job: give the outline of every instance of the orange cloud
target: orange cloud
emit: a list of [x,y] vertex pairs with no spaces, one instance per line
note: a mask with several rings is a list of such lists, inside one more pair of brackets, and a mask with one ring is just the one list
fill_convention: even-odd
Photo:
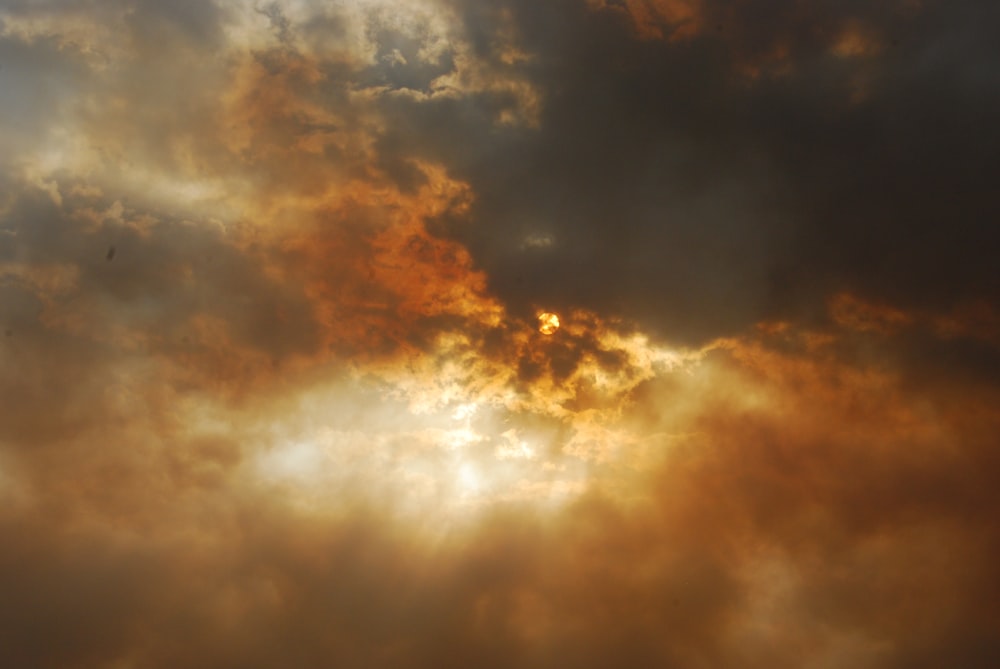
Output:
[[[163,349],[159,357],[102,358],[93,367],[71,355],[43,365],[44,339],[28,355],[43,378],[74,374],[50,423],[74,419],[44,443],[37,424],[5,422],[0,433],[6,447],[1,482],[16,478],[22,487],[0,490],[10,502],[0,516],[0,582],[21,613],[7,617],[6,655],[23,662],[81,664],[125,657],[148,666],[236,662],[263,668],[289,661],[377,662],[400,667],[427,666],[457,655],[472,664],[494,659],[575,667],[627,657],[641,663],[736,662],[741,658],[780,667],[843,659],[880,666],[988,638],[995,535],[992,435],[1000,428],[996,391],[915,389],[893,364],[872,364],[850,354],[855,338],[877,334],[892,349],[919,319],[884,316],[892,310],[862,308],[859,298],[840,297],[831,310],[852,307],[822,338],[792,323],[717,342],[700,352],[678,352],[587,312],[569,312],[557,336],[542,338],[530,323],[492,322],[478,311],[487,298],[428,307],[421,292],[407,292],[396,270],[376,275],[386,297],[400,302],[399,333],[444,314],[456,318],[457,330],[434,325],[435,343],[409,355],[351,357],[359,376],[347,377],[318,357],[285,378],[275,373],[234,403],[203,383],[182,383],[168,371],[199,363]],[[463,278],[437,254],[448,248],[407,244],[416,219],[400,215],[401,241],[370,247],[443,286]],[[233,338],[233,323],[197,316],[198,347],[218,343],[208,358],[253,371],[257,354]],[[311,278],[311,300],[335,300],[334,285],[316,269],[326,255],[303,241],[301,261],[259,270],[286,273],[297,267]],[[56,409],[5,374],[3,397],[26,396],[25,411]],[[420,213],[444,205],[425,192],[398,200]],[[76,382],[100,370],[105,392]],[[101,582],[101,595],[79,599],[92,582]],[[77,637],[81,615],[94,626]],[[58,648],[35,640],[59,637]]]
[[647,39],[659,39],[682,40],[697,36],[703,29],[702,2],[698,0],[627,0],[623,3],[610,3],[605,0],[588,0],[588,5],[593,9],[604,11],[624,11],[632,21],[640,37]]
[[[12,666],[38,667],[553,666],[990,666],[997,653],[998,455],[997,310],[985,300],[919,310],[846,292],[830,297],[825,317],[805,325],[789,314],[693,348],[678,347],[640,326],[561,300],[558,331],[538,333],[534,309],[513,310],[465,245],[431,232],[439,218],[477,226],[475,180],[395,127],[385,100],[475,107],[493,94],[505,99],[481,113],[490,132],[537,132],[544,99],[523,73],[538,63],[518,46],[512,13],[489,62],[449,11],[392,22],[383,14],[307,6],[258,8],[137,2],[115,22],[133,38],[148,36],[177,62],[121,38],[105,71],[88,60],[88,90],[34,149],[0,165],[6,191],[0,204],[0,556],[0,655]],[[641,38],[693,40],[705,34],[711,3],[645,1],[599,5],[600,11],[627,11]],[[44,14],[32,21],[4,19],[3,39],[33,44],[55,30],[62,45],[85,33]],[[796,57],[795,42],[781,30],[747,50],[747,62],[777,68]],[[427,89],[387,85],[368,69],[447,63],[452,70],[409,73]],[[839,44],[851,58],[876,52],[861,26],[856,36],[832,34],[817,49]],[[362,17],[376,26],[323,51],[330,34]],[[565,242],[549,240],[520,250],[546,254]]]

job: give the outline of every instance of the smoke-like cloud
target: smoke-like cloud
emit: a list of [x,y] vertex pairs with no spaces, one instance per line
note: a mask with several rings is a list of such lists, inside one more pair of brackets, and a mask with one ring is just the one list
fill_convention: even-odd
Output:
[[[1000,336],[995,265],[996,84],[992,5],[984,2],[766,3],[666,0],[240,2],[122,2],[8,2],[0,11],[0,643],[4,665],[39,667],[519,666],[994,667],[1000,654],[998,491]],[[543,335],[537,317],[557,312],[561,327]]]

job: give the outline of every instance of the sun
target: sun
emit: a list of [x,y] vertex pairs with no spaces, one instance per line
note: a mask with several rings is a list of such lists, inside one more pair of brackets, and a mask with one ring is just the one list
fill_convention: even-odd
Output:
[[559,318],[556,314],[548,312],[538,315],[539,325],[539,332],[545,335],[553,335],[560,326],[560,322]]

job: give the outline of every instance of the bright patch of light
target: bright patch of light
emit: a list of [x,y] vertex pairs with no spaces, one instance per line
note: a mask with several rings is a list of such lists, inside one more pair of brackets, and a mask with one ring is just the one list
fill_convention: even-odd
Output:
[[480,477],[475,468],[468,464],[464,464],[459,468],[458,477],[458,483],[463,492],[468,494],[477,492],[481,486],[481,482]]
[[473,430],[468,428],[443,431],[442,438],[443,445],[450,450],[458,450],[479,442],[483,441],[484,437]]
[[495,453],[496,458],[500,460],[529,460],[535,457],[535,451],[529,446],[527,442],[519,438],[517,431],[514,429],[510,429],[500,435],[504,442],[497,447]]
[[266,479],[291,480],[305,481],[314,478],[325,469],[324,465],[328,464],[328,458],[324,451],[318,444],[306,442],[299,442],[286,444],[272,449],[260,458],[258,464],[260,472]]
[[469,419],[478,411],[478,406],[474,403],[463,403],[456,408],[452,414],[453,420],[460,421]]
[[539,332],[545,335],[551,335],[555,333],[560,326],[560,319],[556,314],[548,312],[538,315],[539,325]]

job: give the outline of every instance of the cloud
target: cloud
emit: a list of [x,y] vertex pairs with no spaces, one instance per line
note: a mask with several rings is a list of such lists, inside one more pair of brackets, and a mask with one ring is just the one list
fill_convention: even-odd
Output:
[[[997,292],[990,261],[981,251],[990,246],[993,198],[984,176],[992,172],[991,136],[982,121],[998,101],[982,63],[993,42],[980,30],[992,10],[984,3],[866,6],[836,4],[799,8],[777,2],[767,12],[708,2],[696,5],[702,28],[683,39],[650,39],[625,20],[641,3],[599,7],[582,3],[510,4],[522,49],[533,56],[523,71],[544,95],[538,131],[498,140],[444,107],[420,124],[420,137],[432,137],[439,154],[478,195],[474,217],[483,224],[445,226],[468,246],[505,302],[523,307],[531,299],[622,314],[675,340],[693,342],[738,331],[763,318],[816,315],[829,294],[845,290],[904,305],[946,308],[970,294],[992,300]],[[542,257],[511,242],[541,226],[559,240]],[[396,116],[398,131],[412,134],[419,113],[407,108]],[[466,21],[483,31],[490,28],[471,13]]]
[[[6,654],[23,662],[75,666],[128,661],[146,666],[242,664],[256,668],[315,662],[375,663],[406,668],[445,662],[585,667],[617,661],[687,665],[703,662],[791,666],[847,661],[880,668],[957,655],[972,666],[987,666],[995,655],[987,592],[996,588],[991,556],[996,552],[993,434],[996,430],[995,395],[930,393],[908,386],[898,371],[845,364],[832,347],[823,355],[778,350],[765,338],[733,340],[715,349],[695,372],[647,381],[623,419],[646,444],[631,444],[595,473],[584,496],[541,513],[530,500],[508,502],[464,519],[425,509],[418,516],[397,515],[408,496],[399,491],[388,497],[346,486],[322,506],[303,507],[288,493],[237,473],[248,443],[174,439],[163,454],[203,469],[217,462],[216,484],[208,486],[187,467],[169,482],[130,484],[119,478],[101,497],[80,494],[80,465],[59,465],[44,481],[47,504],[6,508],[1,573],[19,613],[7,626]],[[107,477],[124,466],[130,480],[163,470],[163,460],[150,460],[148,436],[140,459],[106,442],[101,468]],[[330,467],[346,463],[334,440]],[[83,634],[77,620],[85,612],[94,630]],[[53,498],[75,502],[54,515]],[[152,499],[150,485],[170,494]]]
[[[0,655],[19,667],[491,666],[985,667],[996,665],[997,455],[1000,332],[991,249],[994,78],[987,3],[778,3],[662,2],[365,2],[335,3],[8,3],[0,15],[0,78],[5,83],[0,166],[0,592]],[[561,328],[547,337],[537,331],[538,314],[558,313]]]

